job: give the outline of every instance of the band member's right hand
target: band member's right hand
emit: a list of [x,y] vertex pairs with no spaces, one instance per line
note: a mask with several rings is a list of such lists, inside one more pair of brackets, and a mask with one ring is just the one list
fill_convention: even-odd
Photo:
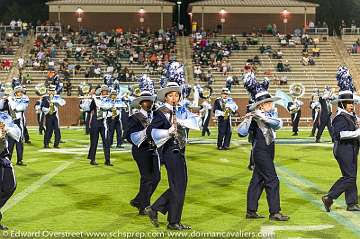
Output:
[[175,124],[173,124],[168,130],[169,134],[174,134],[175,133],[177,128]]

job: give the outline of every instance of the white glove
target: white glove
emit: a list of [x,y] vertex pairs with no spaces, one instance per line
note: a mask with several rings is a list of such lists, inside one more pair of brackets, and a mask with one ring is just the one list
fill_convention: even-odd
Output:
[[175,132],[177,127],[173,124],[168,130],[169,134],[174,134]]

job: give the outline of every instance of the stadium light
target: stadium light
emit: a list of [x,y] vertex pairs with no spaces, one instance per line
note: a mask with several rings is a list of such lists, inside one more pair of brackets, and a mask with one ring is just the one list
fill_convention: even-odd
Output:
[[79,31],[80,33],[82,19],[82,15],[84,12],[84,10],[80,7],[78,7],[75,12],[76,12],[77,16],[77,19]]
[[76,10],[76,13],[80,15],[85,11],[80,7],[79,6]]
[[287,18],[290,14],[290,12],[286,9],[284,9],[281,13],[284,18]]
[[180,7],[182,3],[181,1],[177,1],[178,9],[178,31],[180,27]]
[[290,14],[290,12],[286,9],[285,9],[280,13],[283,19],[284,27],[284,32],[286,35],[287,31],[287,28],[288,18]]
[[224,30],[225,16],[226,12],[225,9],[222,8],[219,12],[220,16],[221,25],[222,29],[221,28],[222,34]]

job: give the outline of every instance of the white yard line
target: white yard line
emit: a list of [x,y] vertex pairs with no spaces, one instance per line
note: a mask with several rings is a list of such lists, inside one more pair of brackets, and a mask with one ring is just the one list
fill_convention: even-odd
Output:
[[261,229],[261,234],[263,239],[271,238],[275,238],[275,232],[278,231],[319,231],[329,229],[334,227],[334,225],[315,225],[309,226],[303,225],[301,226],[262,226]]
[[29,186],[19,193],[15,194],[7,203],[2,209],[2,213],[13,207],[20,202],[30,194],[34,192],[51,179],[60,173],[73,163],[74,162],[66,161],[59,166],[51,171],[47,174],[42,177],[38,180],[33,183]]
[[229,163],[230,161],[226,158],[219,158],[219,161],[225,163]]

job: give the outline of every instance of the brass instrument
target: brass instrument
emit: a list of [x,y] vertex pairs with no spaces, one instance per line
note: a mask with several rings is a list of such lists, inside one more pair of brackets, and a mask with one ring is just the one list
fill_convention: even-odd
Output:
[[135,88],[134,91],[134,95],[137,97],[139,97],[141,93],[141,89],[139,88]]
[[47,90],[47,89],[44,83],[40,83],[36,85],[35,86],[35,91],[37,95],[42,96],[46,94]]
[[291,96],[299,98],[303,96],[305,93],[305,88],[303,84],[299,83],[293,83],[289,88],[289,92]]
[[232,111],[230,108],[226,107],[224,113],[224,118],[225,120],[229,119],[230,116]]
[[117,115],[117,111],[116,107],[113,106],[112,109],[112,119],[115,119]]
[[4,92],[6,96],[9,96],[13,94],[13,90],[12,85],[10,82],[6,82],[8,83],[5,83]]
[[85,82],[81,82],[83,83],[80,83],[79,87],[80,89],[80,93],[85,96],[86,95],[90,92],[90,85]]
[[50,96],[50,100],[49,113],[50,115],[54,114],[55,110],[55,106],[53,101],[53,97],[55,96],[51,95]]

